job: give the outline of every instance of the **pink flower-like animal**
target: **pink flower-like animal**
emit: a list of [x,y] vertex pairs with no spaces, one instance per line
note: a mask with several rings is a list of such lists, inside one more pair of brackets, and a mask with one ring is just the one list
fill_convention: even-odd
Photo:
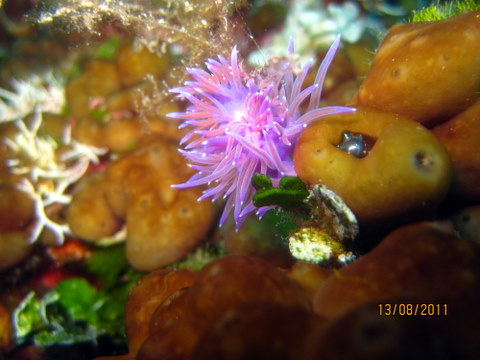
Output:
[[[208,186],[199,200],[210,198],[214,201],[220,198],[227,199],[220,221],[220,226],[224,224],[232,210],[237,229],[243,224],[247,215],[256,209],[252,201],[254,189],[251,183],[252,176],[256,173],[268,175],[276,186],[282,176],[296,176],[291,155],[300,133],[312,120],[329,114],[353,111],[352,108],[339,106],[319,107],[321,92],[326,73],[340,43],[340,37],[336,38],[318,69],[314,84],[302,90],[304,81],[311,66],[311,61],[306,64],[299,75],[295,76],[289,63],[285,62],[282,73],[274,78],[246,73],[239,62],[236,47],[232,49],[230,61],[221,56],[217,60],[209,59],[206,63],[207,70],[196,68],[187,68],[188,73],[193,77],[194,81],[186,81],[183,86],[169,90],[190,102],[186,112],[169,113],[170,117],[183,120],[180,127],[190,127],[191,131],[179,142],[185,148],[179,150],[190,162],[190,166],[198,172],[185,183],[172,186],[176,188],[187,188],[204,185]],[[265,214],[269,207],[263,207],[256,210],[258,216]],[[308,101],[307,109],[302,113],[300,106]],[[293,42],[289,46],[289,53],[293,54]]]

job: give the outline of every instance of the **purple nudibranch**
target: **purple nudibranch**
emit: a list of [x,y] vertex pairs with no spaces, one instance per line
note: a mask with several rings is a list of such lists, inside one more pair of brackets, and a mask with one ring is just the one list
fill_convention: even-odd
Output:
[[[258,216],[263,216],[271,207],[255,208],[252,199],[255,191],[251,183],[252,176],[256,173],[264,174],[272,179],[273,184],[277,186],[281,176],[296,176],[292,159],[292,153],[297,140],[303,129],[312,121],[326,115],[354,111],[351,107],[337,106],[319,107],[322,89],[327,71],[340,44],[340,35],[331,46],[319,67],[313,84],[302,90],[303,84],[313,61],[307,62],[300,73],[296,77],[288,61],[283,65],[283,72],[274,78],[263,77],[257,74],[250,74],[244,71],[238,59],[238,51],[234,46],[229,61],[222,56],[218,56],[218,60],[210,59],[206,62],[207,71],[199,68],[186,68],[193,80],[186,81],[183,86],[169,90],[190,103],[186,112],[169,113],[169,117],[183,120],[179,128],[189,127],[191,130],[181,139],[180,144],[183,148],[179,150],[189,161],[189,166],[197,171],[187,182],[171,186],[180,189],[208,185],[199,200],[209,198],[213,201],[222,198],[227,200],[218,225],[222,226],[232,211],[237,229],[242,225],[248,214],[256,210]],[[308,107],[303,113],[299,107],[308,101]],[[291,40],[288,51],[293,54],[293,44]]]

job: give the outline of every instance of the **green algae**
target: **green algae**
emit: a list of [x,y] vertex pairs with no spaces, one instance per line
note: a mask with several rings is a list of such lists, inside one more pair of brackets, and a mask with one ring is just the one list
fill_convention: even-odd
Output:
[[477,0],[463,0],[453,1],[442,4],[437,0],[436,2],[418,11],[414,11],[414,12],[409,22],[420,22],[435,21],[442,20],[465,13],[480,10],[480,2]]

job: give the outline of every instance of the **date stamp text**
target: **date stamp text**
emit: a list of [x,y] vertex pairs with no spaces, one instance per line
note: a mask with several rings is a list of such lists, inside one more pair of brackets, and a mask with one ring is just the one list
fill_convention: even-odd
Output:
[[446,316],[448,313],[448,304],[421,303],[384,303],[378,305],[379,316]]

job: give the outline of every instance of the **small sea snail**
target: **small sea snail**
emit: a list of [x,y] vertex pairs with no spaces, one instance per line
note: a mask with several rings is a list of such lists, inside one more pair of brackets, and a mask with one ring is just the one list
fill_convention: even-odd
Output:
[[299,177],[307,184],[323,184],[341,197],[354,213],[360,222],[368,223],[414,212],[435,206],[443,199],[450,185],[452,168],[450,159],[443,145],[423,126],[407,118],[365,107],[359,107],[356,112],[326,116],[309,125],[301,135],[294,151],[294,166]]

